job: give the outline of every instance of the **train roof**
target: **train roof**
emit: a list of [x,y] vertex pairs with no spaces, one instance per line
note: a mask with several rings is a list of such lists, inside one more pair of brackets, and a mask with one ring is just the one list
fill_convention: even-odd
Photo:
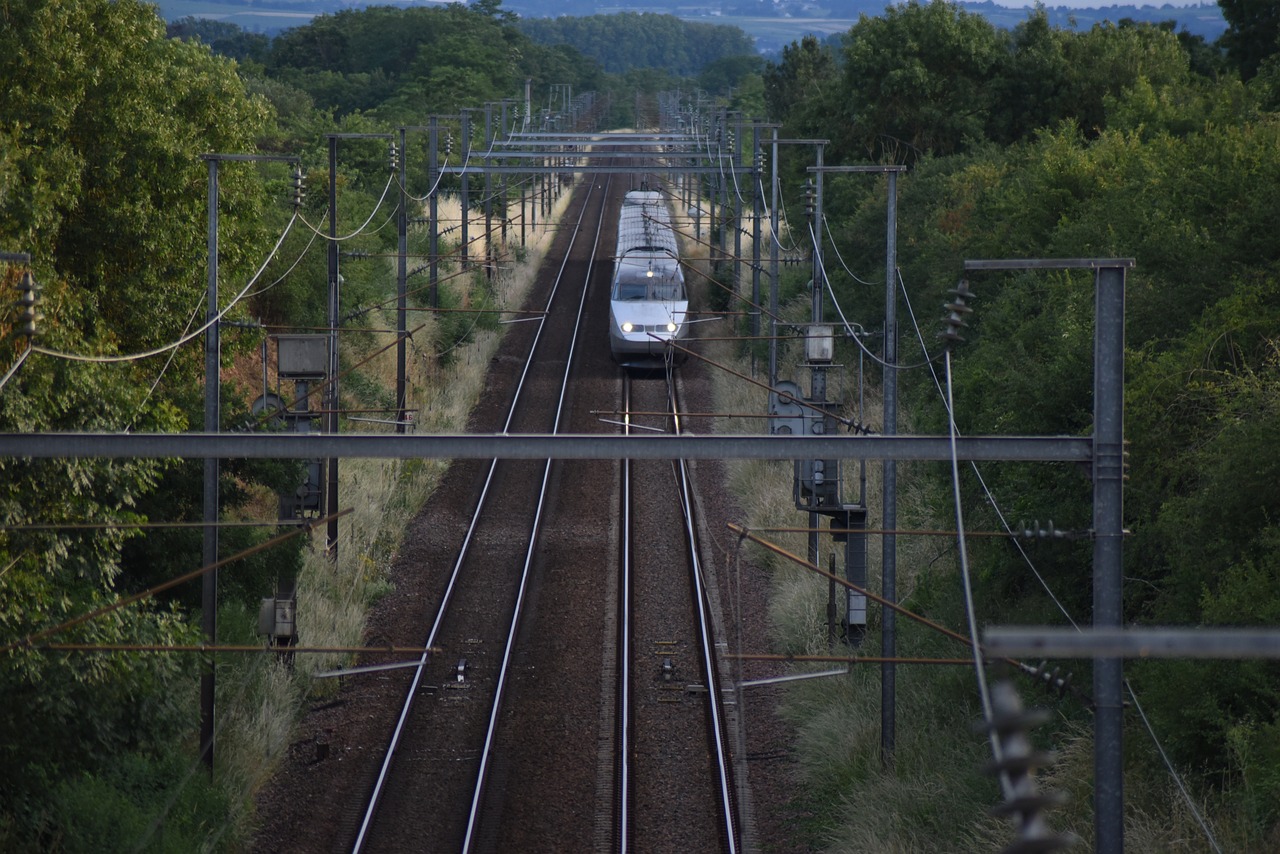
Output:
[[649,204],[662,205],[665,207],[662,193],[657,191],[643,190],[633,190],[626,193],[624,200],[624,206],[629,205]]
[[[633,191],[628,194],[628,201],[623,207],[620,213],[616,251],[619,256],[632,252],[670,253],[673,257],[677,255],[677,245],[675,235],[670,225],[670,212],[659,192]],[[655,196],[652,202],[647,199],[630,201],[631,196]]]

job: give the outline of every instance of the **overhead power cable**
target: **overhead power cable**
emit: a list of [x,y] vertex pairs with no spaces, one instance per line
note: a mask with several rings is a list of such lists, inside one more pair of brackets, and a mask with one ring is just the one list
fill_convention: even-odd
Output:
[[[298,215],[302,222],[318,236],[326,240],[342,243],[363,233],[369,224],[385,202],[391,188],[397,181],[397,172],[393,169],[389,174],[388,179],[381,196],[365,221],[355,231],[343,236],[331,236],[324,234],[316,227],[310,224],[305,218]],[[385,227],[386,223],[378,229]],[[394,214],[388,221],[394,218]]]
[[168,344],[147,351],[125,355],[109,356],[86,355],[58,351],[36,345],[31,348],[33,351],[50,357],[74,361],[94,363],[119,363],[139,360],[152,357],[177,348],[199,337],[214,324],[220,322],[227,313],[244,298],[265,270],[278,251],[295,224],[301,217],[296,211],[267,257],[255,273],[236,296],[218,313],[197,329]]

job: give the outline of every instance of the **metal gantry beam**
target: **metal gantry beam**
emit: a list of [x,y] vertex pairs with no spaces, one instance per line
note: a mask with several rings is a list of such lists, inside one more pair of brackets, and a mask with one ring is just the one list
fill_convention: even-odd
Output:
[[1280,630],[1236,628],[1114,628],[1072,629],[1037,627],[991,627],[983,633],[984,650],[993,658],[1005,657],[1040,656],[1047,658],[1123,658],[1243,659],[1280,660]]
[[[189,433],[185,434],[5,433],[0,434],[0,457],[21,458],[234,458],[305,459],[321,457],[369,458],[506,459],[854,459],[951,460],[951,441],[948,437],[835,435],[806,436],[766,435],[621,436],[601,434],[448,434],[428,435],[300,433],[246,434]],[[1079,437],[980,437],[959,437],[955,447],[960,460],[1093,463],[1092,439]]]
[[[676,174],[714,174],[731,172],[740,175],[750,175],[754,167],[746,165],[700,166],[656,164],[631,165],[583,164],[569,164],[558,162],[544,165],[486,165],[446,166],[438,169],[439,173],[448,175],[493,174],[554,174],[558,175],[587,174],[631,174],[648,171]],[[574,158],[587,156],[573,154]]]

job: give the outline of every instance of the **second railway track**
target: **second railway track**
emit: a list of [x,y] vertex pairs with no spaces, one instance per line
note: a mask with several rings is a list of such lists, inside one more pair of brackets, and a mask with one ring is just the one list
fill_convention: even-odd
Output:
[[[521,612],[542,597],[545,558],[536,551],[547,525],[550,463],[497,460],[459,478],[477,495],[471,517],[441,544],[453,552],[447,564],[442,553],[430,558],[423,571],[449,575],[439,595],[439,609],[425,641],[445,651],[428,661],[411,686],[357,838],[356,849],[376,851],[423,847],[451,851],[489,850],[500,828],[501,811],[486,803],[486,793],[501,791],[510,761],[497,742],[504,695],[522,667],[518,655]],[[607,187],[581,187],[566,217],[578,226],[562,245],[562,263],[546,291],[546,318],[526,341],[513,341],[503,349],[511,368],[495,367],[496,383],[515,379],[510,390],[493,389],[507,413],[491,430],[554,433],[566,402],[568,368],[582,322],[596,253],[595,238],[606,207]]]

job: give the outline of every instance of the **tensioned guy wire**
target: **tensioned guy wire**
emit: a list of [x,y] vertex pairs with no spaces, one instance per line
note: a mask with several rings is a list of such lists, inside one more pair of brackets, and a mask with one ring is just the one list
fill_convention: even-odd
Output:
[[317,228],[309,223],[305,218],[298,215],[302,222],[317,235],[326,240],[341,242],[351,239],[363,233],[378,211],[386,200],[392,186],[396,183],[397,177],[396,173],[393,169],[389,174],[388,179],[381,196],[365,221],[354,231],[344,236],[333,237],[324,234]]
[[[978,637],[976,613],[967,553],[960,488],[957,443],[957,431],[953,416],[948,418],[948,429],[951,451],[951,462],[953,498],[956,519],[957,543],[964,600],[977,683],[983,715],[994,760],[997,765],[1003,762],[1003,750],[993,725],[994,715],[986,677],[984,660]],[[948,412],[954,412],[952,386],[951,354],[949,348],[945,353]],[[1007,772],[1001,768],[998,774],[1000,785],[1006,801],[1012,801],[1014,794]]]

